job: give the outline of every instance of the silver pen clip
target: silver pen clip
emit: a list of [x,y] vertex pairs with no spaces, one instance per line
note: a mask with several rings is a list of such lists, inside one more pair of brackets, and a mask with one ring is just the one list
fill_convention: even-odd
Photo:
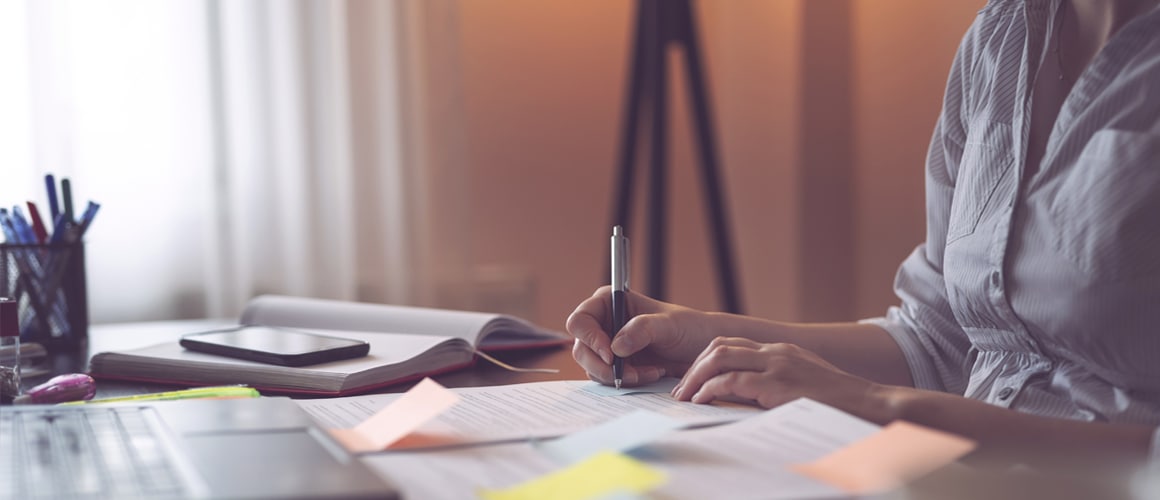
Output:
[[629,240],[624,235],[622,227],[618,225],[613,228],[611,240],[611,284],[613,291],[624,291],[628,289],[630,272],[629,267]]

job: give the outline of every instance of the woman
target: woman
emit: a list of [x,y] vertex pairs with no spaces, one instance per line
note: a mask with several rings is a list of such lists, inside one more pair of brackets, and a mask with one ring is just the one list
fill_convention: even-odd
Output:
[[573,355],[595,381],[610,382],[612,353],[626,358],[625,383],[647,383],[665,375],[683,376],[673,395],[700,404],[723,398],[751,400],[766,408],[806,396],[878,423],[903,419],[973,438],[980,444],[976,457],[1033,464],[1054,456],[1142,460],[1159,451],[1160,397],[1160,67],[1160,11],[1157,0],[992,0],[979,14],[957,52],[926,163],[927,237],[900,266],[894,286],[901,303],[883,318],[844,324],[789,324],[742,316],[696,311],[631,293],[629,307],[633,317],[611,343],[607,335],[610,293],[606,287],[579,305],[566,324],[576,338]]

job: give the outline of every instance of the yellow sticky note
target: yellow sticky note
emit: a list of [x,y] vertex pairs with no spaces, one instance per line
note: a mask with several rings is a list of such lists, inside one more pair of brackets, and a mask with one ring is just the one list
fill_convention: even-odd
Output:
[[460,400],[459,395],[445,388],[433,380],[426,378],[396,400],[352,429],[331,429],[330,433],[350,451],[356,452],[380,451],[411,433],[423,424],[437,416]]
[[851,493],[876,493],[888,491],[950,463],[974,449],[975,443],[969,439],[903,421],[895,421],[884,427],[881,431],[810,463],[791,466],[791,470],[835,486]]
[[611,452],[601,452],[568,468],[537,478],[504,490],[482,490],[479,495],[488,500],[537,500],[549,498],[556,500],[584,500],[604,497],[616,492],[643,493],[663,484],[666,479],[664,473],[646,464],[622,454]]

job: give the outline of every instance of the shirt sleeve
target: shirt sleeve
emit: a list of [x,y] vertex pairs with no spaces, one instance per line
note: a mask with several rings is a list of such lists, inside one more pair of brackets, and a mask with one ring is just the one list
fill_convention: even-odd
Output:
[[902,263],[895,285],[895,291],[903,302],[900,306],[890,308],[885,317],[863,320],[886,330],[900,348],[908,365],[916,388],[963,394],[966,389],[969,376],[969,340],[956,322],[946,300],[941,274],[928,262],[924,246],[920,246]]
[[974,27],[967,34],[959,48],[950,72],[942,110],[934,131],[926,162],[926,239],[902,263],[896,275],[894,291],[902,303],[898,306],[890,308],[885,316],[863,321],[879,326],[889,333],[902,350],[917,388],[964,394],[969,378],[970,342],[955,318],[947,297],[943,269],[943,259],[955,181],[965,142],[969,90],[964,82],[969,81],[974,40],[977,35]]

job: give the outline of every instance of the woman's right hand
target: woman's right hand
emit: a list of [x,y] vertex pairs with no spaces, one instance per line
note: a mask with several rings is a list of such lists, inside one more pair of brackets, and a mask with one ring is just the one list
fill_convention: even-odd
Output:
[[612,367],[613,353],[625,359],[624,366],[623,383],[630,386],[650,383],[664,376],[681,376],[715,336],[706,332],[706,313],[656,300],[631,291],[627,291],[627,306],[630,319],[613,340],[607,335],[611,327],[611,287],[605,285],[580,304],[567,319],[566,329],[575,338],[573,356],[593,380],[609,385],[613,383]]

